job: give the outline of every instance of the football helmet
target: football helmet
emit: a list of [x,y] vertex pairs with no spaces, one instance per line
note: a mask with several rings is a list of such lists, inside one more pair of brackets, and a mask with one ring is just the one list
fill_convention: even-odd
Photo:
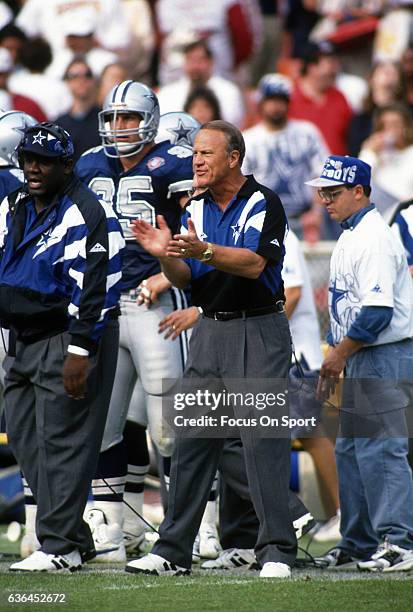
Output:
[[0,166],[12,166],[19,167],[18,152],[19,146],[23,140],[26,129],[38,123],[32,116],[20,111],[0,111]]
[[201,124],[194,118],[190,115],[184,112],[170,112],[161,116],[160,119],[158,133],[155,139],[156,144],[157,143],[168,141],[175,146],[185,146],[191,148],[193,147],[195,137],[201,126]]
[[[158,100],[154,92],[144,84],[130,80],[126,80],[111,89],[104,102],[103,109],[98,115],[99,131],[105,153],[109,157],[117,158],[130,156],[140,152],[145,144],[154,141],[159,125],[160,113]],[[123,113],[135,113],[142,117],[138,127],[129,129],[116,129],[117,117]],[[122,140],[127,136],[139,136],[137,140],[133,142]]]

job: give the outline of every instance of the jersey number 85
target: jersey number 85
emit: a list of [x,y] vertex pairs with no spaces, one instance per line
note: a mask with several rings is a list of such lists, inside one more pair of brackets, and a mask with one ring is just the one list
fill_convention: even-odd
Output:
[[95,177],[90,181],[89,186],[96,194],[101,199],[113,206],[121,224],[124,234],[125,239],[130,240],[135,238],[131,230],[131,220],[142,219],[154,226],[156,221],[155,208],[148,202],[141,198],[142,194],[147,193],[153,193],[152,182],[150,176],[134,176],[132,177],[122,177],[119,182],[116,198],[114,199],[116,190],[113,179],[106,177]]

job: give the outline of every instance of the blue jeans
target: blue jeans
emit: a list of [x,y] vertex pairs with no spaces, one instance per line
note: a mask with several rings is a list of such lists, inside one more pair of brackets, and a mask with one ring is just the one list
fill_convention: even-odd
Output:
[[[394,422],[398,422],[395,435],[382,435],[375,437],[358,437],[348,433],[336,439],[336,458],[339,482],[342,540],[338,546],[363,559],[376,550],[380,542],[385,538],[390,542],[406,549],[413,549],[413,486],[412,475],[407,459],[408,445],[407,430],[405,436],[401,437],[404,412],[394,405],[395,399],[403,397],[395,392],[394,381],[413,378],[413,340],[409,339],[401,342],[364,348],[348,359],[346,367],[346,383],[351,379],[377,379],[380,390],[380,401],[376,418],[384,427],[394,431]],[[346,429],[345,424],[354,417],[344,410],[340,415],[341,433]],[[355,394],[353,407],[355,416],[366,407],[359,405],[360,395]],[[382,410],[387,401],[388,411]],[[407,410],[413,410],[411,402]]]

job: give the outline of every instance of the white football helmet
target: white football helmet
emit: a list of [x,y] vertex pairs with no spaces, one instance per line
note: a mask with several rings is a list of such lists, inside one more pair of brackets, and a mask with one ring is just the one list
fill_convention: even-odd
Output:
[[38,123],[38,121],[31,116],[22,111],[0,111],[0,166],[10,166],[19,167],[18,156],[17,150],[21,143],[26,129]]
[[170,141],[171,145],[184,146],[191,148],[193,147],[195,137],[201,126],[201,124],[194,118],[190,115],[184,112],[170,112],[161,116],[160,119],[158,133],[155,139],[156,144],[166,141]]
[[[99,133],[102,140],[102,145],[107,156],[117,158],[130,156],[140,152],[145,144],[154,141],[159,125],[160,113],[158,100],[154,92],[144,84],[129,79],[112,88],[104,101],[103,108],[98,117],[99,125]],[[116,129],[116,117],[122,113],[137,113],[141,118],[139,127],[131,129]],[[135,134],[139,139],[133,142],[127,142],[118,139]]]

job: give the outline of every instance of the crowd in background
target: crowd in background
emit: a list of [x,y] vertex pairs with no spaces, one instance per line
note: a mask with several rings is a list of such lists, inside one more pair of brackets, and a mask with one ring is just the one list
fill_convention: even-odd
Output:
[[[384,212],[412,195],[412,175],[409,170],[413,152],[412,110],[413,106],[413,2],[406,0],[213,0],[205,3],[183,0],[12,0],[0,2],[0,108],[24,110],[37,119],[55,121],[70,131],[75,141],[76,155],[98,144],[97,115],[106,94],[114,84],[130,78],[144,82],[158,91],[161,113],[183,109],[202,122],[221,117],[246,130],[261,120],[259,80],[264,74],[278,72],[289,77],[293,84],[288,112],[289,118],[309,121],[316,127],[327,150],[334,154],[359,155],[373,167],[373,193]],[[311,241],[337,238],[337,230],[324,218],[314,231],[304,222],[302,236]]]

